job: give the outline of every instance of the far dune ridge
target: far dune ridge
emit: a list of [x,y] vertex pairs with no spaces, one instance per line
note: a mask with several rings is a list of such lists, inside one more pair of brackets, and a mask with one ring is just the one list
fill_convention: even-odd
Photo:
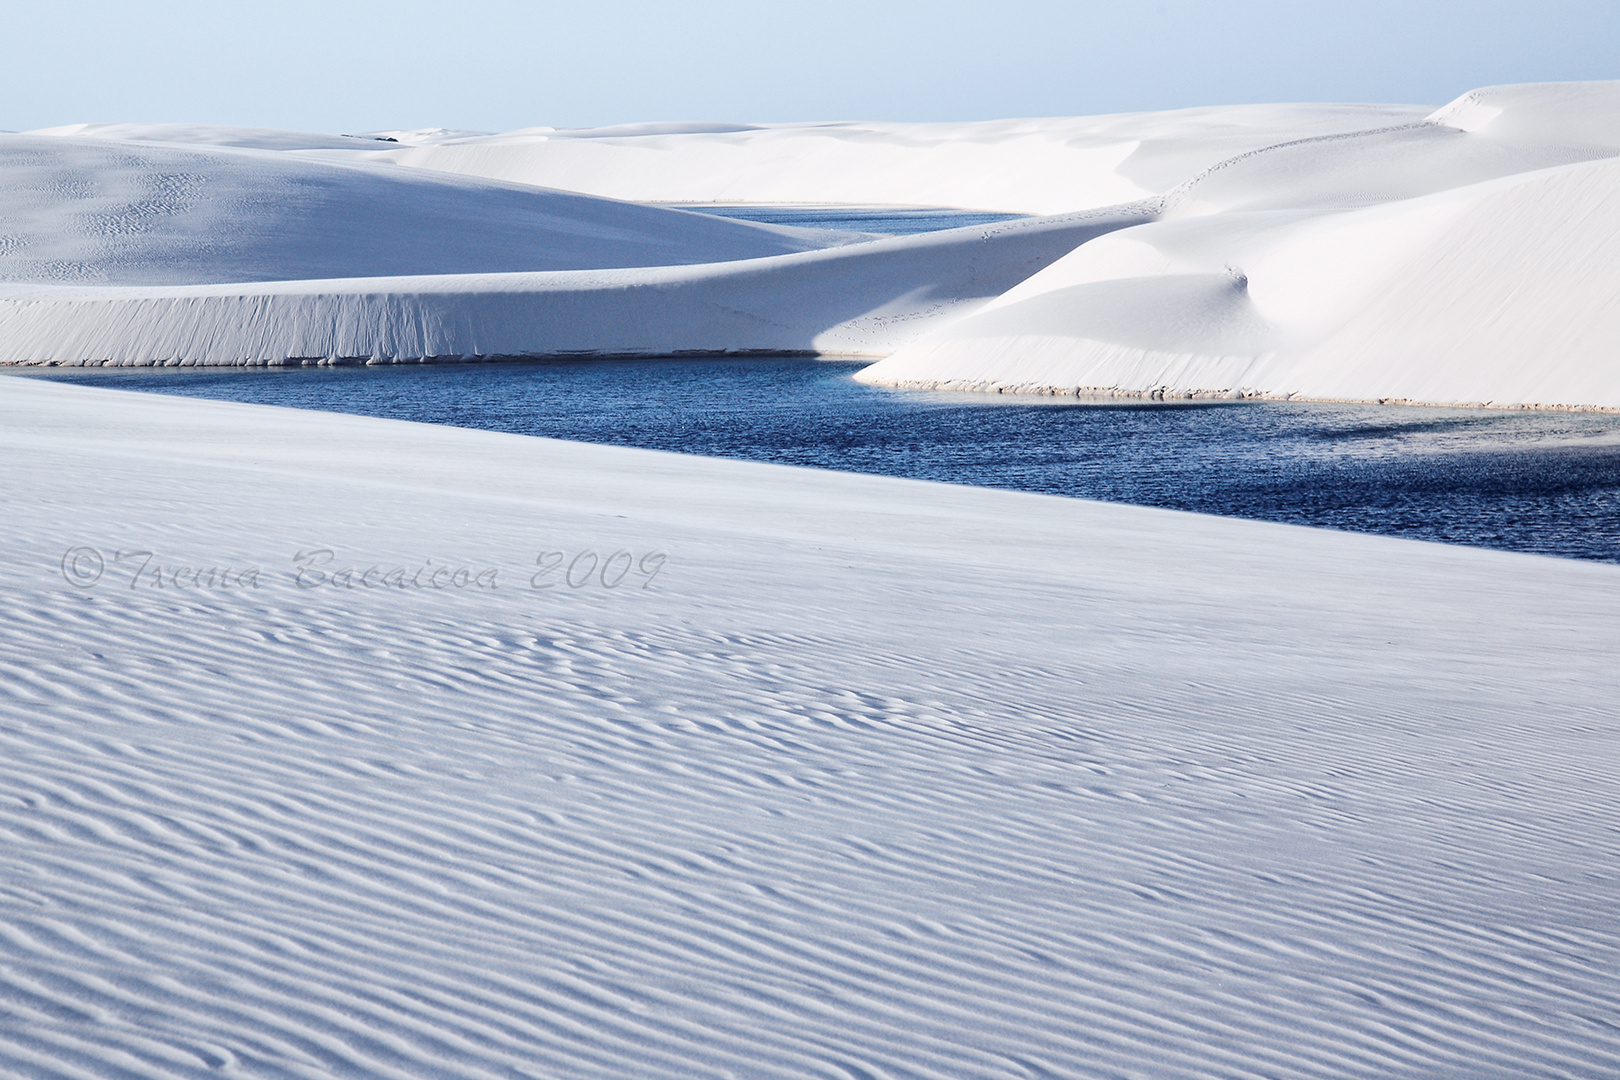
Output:
[[[13,208],[0,232],[0,362],[15,364],[281,364],[705,352],[871,356],[864,380],[896,386],[1091,395],[1291,398],[1620,409],[1620,82],[1484,87],[1443,106],[1280,105],[967,124],[649,124],[590,130],[527,129],[497,135],[421,129],[339,136],[185,125],[80,125],[0,138],[0,188]],[[1025,219],[906,238],[760,226],[651,204],[802,202],[950,206],[1033,214]]]

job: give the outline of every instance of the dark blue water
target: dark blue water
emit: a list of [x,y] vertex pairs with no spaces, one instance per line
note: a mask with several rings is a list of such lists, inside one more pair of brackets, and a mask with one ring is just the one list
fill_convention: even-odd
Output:
[[863,386],[850,378],[861,365],[810,360],[684,359],[287,369],[55,370],[40,377],[105,386],[355,413],[518,433],[1057,494],[1613,562],[1620,561],[1620,415],[1280,403],[1129,404],[897,391]]
[[1027,216],[1019,214],[940,208],[865,207],[836,204],[748,204],[730,205],[708,204],[673,204],[680,208],[718,216],[771,224],[893,235],[909,235],[965,226],[987,224]]

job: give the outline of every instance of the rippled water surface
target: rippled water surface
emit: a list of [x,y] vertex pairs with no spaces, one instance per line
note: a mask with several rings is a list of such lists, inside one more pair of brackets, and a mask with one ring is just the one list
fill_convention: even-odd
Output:
[[114,387],[355,413],[559,438],[1032,491],[1607,561],[1620,561],[1620,415],[1283,403],[1127,404],[886,390],[852,381],[861,364],[791,359],[684,359],[293,369],[56,370],[42,377]]

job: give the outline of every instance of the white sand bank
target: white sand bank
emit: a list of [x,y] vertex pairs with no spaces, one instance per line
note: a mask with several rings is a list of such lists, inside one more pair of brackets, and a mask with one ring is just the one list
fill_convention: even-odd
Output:
[[[1603,566],[1042,497],[11,380],[0,395],[0,545],[0,1073],[36,1076],[907,1076],[1608,1076],[1620,1071],[1620,940],[1613,915],[1620,842],[1620,570]],[[496,588],[297,588],[294,554],[313,567],[495,574]],[[562,551],[579,584],[530,589],[541,551]],[[102,580],[77,588],[61,570],[67,548],[99,550]],[[635,562],[617,589],[577,569],[586,550]],[[236,585],[198,586],[207,568],[234,568]],[[83,551],[67,567],[82,585],[95,565]]]
[[152,288],[0,285],[0,364],[263,364],[530,356],[752,352],[884,356],[934,325],[977,308],[1094,236],[1151,217],[1146,211],[1128,209],[1013,221],[789,255],[686,267],[521,274],[448,275]]

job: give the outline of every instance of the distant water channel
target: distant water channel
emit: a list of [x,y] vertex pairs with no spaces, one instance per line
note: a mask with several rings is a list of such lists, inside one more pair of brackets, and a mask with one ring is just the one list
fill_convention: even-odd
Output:
[[857,206],[840,204],[669,204],[677,208],[718,216],[770,224],[891,235],[908,235],[1017,219],[1028,215],[931,207]]
[[567,439],[1022,490],[1620,563],[1620,415],[1281,403],[1083,404],[1072,400],[895,391],[861,385],[850,378],[861,364],[803,359],[679,359],[280,369],[55,369],[39,376],[76,383],[371,415]]

